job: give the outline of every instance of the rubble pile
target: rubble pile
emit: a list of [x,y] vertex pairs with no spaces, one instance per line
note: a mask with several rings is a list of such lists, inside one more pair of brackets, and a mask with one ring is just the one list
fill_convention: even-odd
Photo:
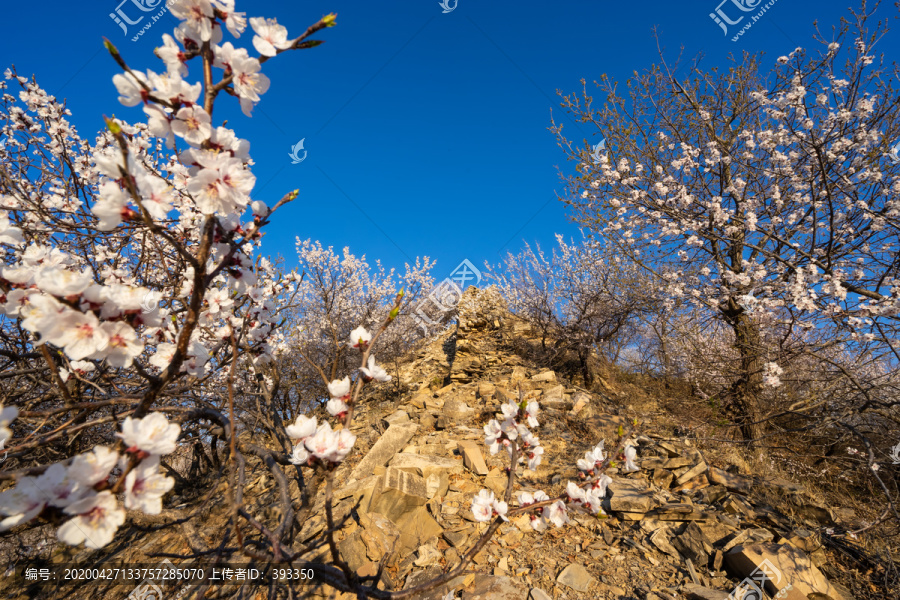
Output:
[[[356,452],[336,474],[336,519],[347,518],[338,538],[342,557],[360,574],[375,574],[383,561],[382,582],[389,589],[412,588],[455,566],[488,525],[476,522],[470,508],[473,496],[486,487],[501,496],[507,484],[507,453],[490,456],[484,443],[483,424],[521,389],[526,399],[537,399],[542,409],[538,432],[546,451],[538,471],[520,471],[519,489],[561,494],[568,480],[578,480],[574,461],[601,439],[614,441],[616,429],[633,418],[604,398],[570,386],[552,371],[528,368],[515,356],[503,352],[502,336],[526,334],[521,323],[504,323],[493,300],[472,287],[461,304],[458,330],[444,334],[401,370],[402,383],[415,391],[385,414],[369,413],[351,429],[360,437]],[[562,528],[536,533],[525,514],[506,523],[474,559],[472,571],[424,596],[438,600],[455,588],[464,600],[613,598],[725,600],[743,580],[758,581],[760,572],[767,573],[764,590],[768,596],[796,600],[851,600],[850,593],[820,571],[829,560],[817,531],[839,518],[831,510],[816,503],[801,486],[784,481],[759,481],[715,467],[691,441],[666,438],[644,428],[637,437],[639,472],[625,474],[609,469],[612,480],[604,507],[605,519],[570,511],[573,522]],[[754,499],[752,491],[770,488],[794,499],[798,510],[790,517]],[[304,527],[299,539],[311,539],[325,530],[324,511],[319,506]],[[485,306],[493,308],[488,316],[471,313]],[[321,597],[344,598],[323,588]]]

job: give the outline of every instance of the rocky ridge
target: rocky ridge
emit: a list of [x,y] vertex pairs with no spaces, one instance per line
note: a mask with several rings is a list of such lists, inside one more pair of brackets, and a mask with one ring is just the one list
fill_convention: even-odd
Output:
[[[544,462],[535,471],[520,472],[521,489],[560,494],[568,480],[578,480],[574,461],[601,439],[614,441],[616,429],[634,417],[613,398],[571,386],[552,371],[532,368],[502,349],[505,336],[529,336],[528,327],[504,315],[492,290],[469,290],[460,307],[458,328],[439,337],[400,370],[401,384],[415,390],[398,406],[370,412],[351,429],[359,436],[356,452],[337,473],[336,515],[347,523],[338,535],[341,556],[361,574],[374,574],[383,562],[382,581],[388,590],[414,587],[455,566],[488,525],[474,521],[470,508],[472,497],[485,487],[501,495],[506,486],[506,454],[487,455],[482,427],[519,388],[541,404],[541,426],[536,430],[545,448]],[[831,580],[820,569],[828,565],[828,556],[816,531],[841,517],[808,494],[802,486],[782,480],[757,481],[714,466],[691,441],[654,434],[651,422],[645,420],[638,438],[638,473],[607,472],[613,477],[604,509],[608,517],[601,519],[571,511],[572,524],[543,533],[533,532],[527,516],[512,519],[474,558],[472,571],[422,597],[438,600],[454,588],[464,600],[620,598],[724,600],[741,582],[763,570],[770,575],[764,587],[768,596],[798,600],[852,600],[849,591]],[[790,497],[797,510],[790,517],[752,498],[754,489],[769,489]],[[325,528],[322,515],[307,522],[299,539],[311,539]],[[321,598],[352,598],[323,590]],[[323,515],[321,505],[312,514]]]

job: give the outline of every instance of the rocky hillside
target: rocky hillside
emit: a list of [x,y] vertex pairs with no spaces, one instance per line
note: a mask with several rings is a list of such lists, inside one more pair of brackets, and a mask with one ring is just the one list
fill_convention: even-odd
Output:
[[[769,576],[764,588],[768,596],[798,600],[853,600],[850,589],[859,584],[838,561],[827,532],[854,518],[853,510],[829,508],[797,482],[750,476],[723,459],[723,449],[674,436],[672,418],[659,409],[657,400],[615,380],[601,379],[598,393],[577,388],[556,373],[528,363],[508,350],[510,339],[530,336],[527,327],[502,312],[491,291],[470,291],[460,306],[459,327],[444,333],[399,368],[400,401],[375,399],[362,409],[351,430],[359,436],[354,452],[336,473],[336,520],[343,524],[337,538],[342,557],[360,574],[376,574],[381,563],[384,588],[396,590],[415,586],[454,566],[487,526],[475,521],[469,508],[474,494],[486,487],[501,496],[506,484],[507,453],[490,456],[484,444],[483,425],[519,390],[542,405],[537,432],[546,451],[538,471],[524,471],[515,489],[561,494],[568,480],[577,480],[575,461],[602,439],[611,447],[619,429],[637,419],[638,471],[626,474],[613,470],[603,519],[570,511],[570,525],[536,534],[525,515],[510,520],[475,557],[472,571],[422,597],[438,600],[453,590],[464,600],[624,599],[669,600],[685,598],[724,600],[744,580],[759,581],[760,570]],[[159,553],[214,552],[216,541],[228,516],[214,481],[194,500],[176,499],[174,508],[197,517],[163,529],[150,522],[105,557],[139,563],[159,561]],[[269,518],[266,498],[278,492],[269,474],[262,468],[248,489],[258,498],[252,511]],[[315,539],[325,528],[324,494],[321,490],[311,517],[303,523],[297,544]],[[294,598],[350,598],[315,583],[297,585]],[[8,597],[28,597],[36,588],[7,589]],[[102,597],[124,597],[129,588],[106,588]],[[206,597],[223,597],[227,586],[209,588]],[[306,557],[327,556],[326,547],[312,550]],[[264,587],[257,595],[245,597],[266,598]]]

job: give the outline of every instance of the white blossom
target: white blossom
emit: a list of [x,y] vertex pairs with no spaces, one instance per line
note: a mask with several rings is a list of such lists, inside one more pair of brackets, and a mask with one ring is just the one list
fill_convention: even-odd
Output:
[[174,487],[175,479],[163,475],[159,472],[160,460],[159,456],[151,456],[144,459],[126,475],[124,488],[125,496],[124,504],[126,508],[138,510],[151,515],[159,514],[162,509],[162,497]]
[[135,419],[127,416],[122,424],[122,432],[115,434],[122,439],[130,452],[141,451],[151,454],[168,454],[175,451],[177,439],[181,431],[180,425],[173,423],[169,423],[168,419],[161,413],[154,412],[140,419]]
[[92,549],[99,549],[110,543],[117,530],[125,521],[125,511],[119,507],[115,497],[108,490],[91,495],[66,507],[63,512],[74,516],[63,524],[58,530],[58,536],[61,542],[71,545],[77,545],[84,542],[86,547]]
[[307,417],[304,415],[299,415],[295,421],[295,423],[286,427],[286,432],[289,438],[293,440],[302,440],[314,434],[317,428],[317,421],[316,417]]

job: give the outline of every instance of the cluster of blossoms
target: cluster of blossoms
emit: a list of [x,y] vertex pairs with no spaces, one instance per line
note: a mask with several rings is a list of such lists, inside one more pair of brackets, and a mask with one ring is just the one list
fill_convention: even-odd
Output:
[[[346,427],[335,431],[328,422],[318,424],[316,418],[299,415],[294,424],[285,427],[287,434],[295,443],[290,460],[294,465],[311,465],[316,460],[333,465],[341,462],[351,450],[357,438]],[[330,399],[326,404],[326,409],[330,415],[340,420],[344,420],[349,412],[353,385],[348,375],[342,379],[333,381],[327,385]],[[386,382],[392,379],[382,367],[375,364],[374,355],[369,354],[366,367],[359,368],[360,384],[373,381]],[[366,353],[373,338],[372,334],[361,325],[350,333],[349,346],[359,351],[362,356]]]
[[294,424],[285,427],[287,434],[295,443],[290,460],[293,465],[310,465],[313,459],[317,459],[322,462],[335,464],[341,462],[351,450],[357,438],[346,428],[334,431],[328,421],[318,424],[316,418],[299,415]]
[[519,449],[519,462],[527,461],[527,468],[535,471],[542,459],[544,449],[540,445],[539,439],[531,432],[530,427],[538,427],[537,415],[539,410],[538,402],[533,401],[519,405],[511,401],[501,406],[503,422],[494,419],[488,422],[484,427],[486,437],[485,442],[492,455],[497,453],[501,447],[505,448],[512,457],[513,450],[512,443],[517,442]]
[[[602,471],[608,459],[602,441],[575,463],[584,483],[568,482],[565,495],[553,501],[544,491],[516,493],[521,509],[541,503],[528,511],[531,515],[531,526],[537,531],[546,530],[550,524],[560,527],[568,522],[568,504],[581,507],[594,515],[603,515],[602,506],[611,478]],[[538,439],[528,427],[538,427],[537,415],[540,407],[536,401],[516,403],[511,401],[501,406],[503,421],[493,420],[484,426],[485,442],[493,455],[502,447],[506,448],[511,457],[517,454],[522,462],[527,460],[528,468],[534,470],[540,464],[543,452]],[[497,516],[507,521],[508,506],[506,502],[496,498],[491,490],[482,490],[474,498],[471,509],[476,521],[486,522]],[[627,473],[640,470],[635,463],[636,451],[633,441],[629,440],[624,443],[623,453],[624,463],[622,471]],[[515,470],[516,465],[510,465],[511,471]]]
[[[348,402],[351,397],[351,383],[349,375],[340,380],[333,380],[327,387],[331,398],[326,404],[326,410],[333,416],[342,420],[349,410]],[[375,364],[375,355],[369,355],[366,366],[359,369],[360,375],[365,382],[373,381],[386,382],[391,380],[391,376],[381,367]],[[361,326],[351,332],[349,346],[363,353],[367,350],[373,335]]]
[[[159,413],[153,413],[141,419],[126,418],[118,435],[126,447],[124,455],[109,447],[100,445],[91,451],[75,456],[68,465],[53,463],[40,476],[19,478],[15,487],[0,493],[0,514],[6,515],[0,523],[1,532],[26,522],[50,510],[67,519],[57,530],[58,537],[64,544],[77,545],[84,542],[87,548],[98,549],[109,543],[126,518],[125,510],[119,506],[115,491],[120,490],[124,497],[124,507],[150,514],[160,514],[162,507],[162,496],[174,487],[174,479],[162,475],[159,470],[161,455],[173,452],[181,429],[178,424],[170,424],[165,416]],[[115,468],[119,471],[118,481],[111,481],[111,474]]]

